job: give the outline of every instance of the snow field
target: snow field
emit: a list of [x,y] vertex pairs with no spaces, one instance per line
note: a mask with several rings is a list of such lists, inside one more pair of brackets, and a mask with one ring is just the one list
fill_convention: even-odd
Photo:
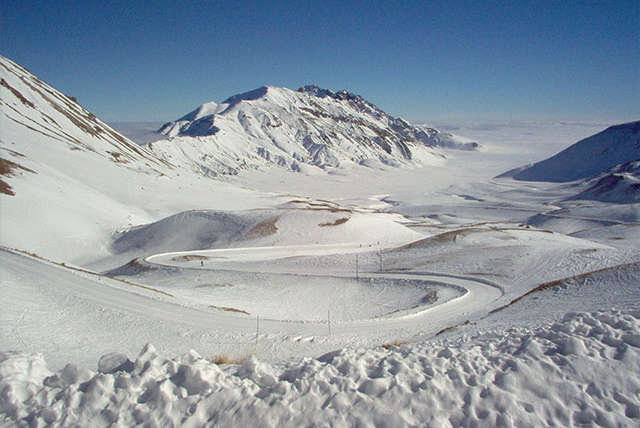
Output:
[[462,290],[424,280],[399,279],[367,276],[359,279],[333,276],[278,274],[251,272],[228,271],[208,267],[204,269],[199,268],[200,261],[193,260],[193,271],[177,270],[152,271],[134,276],[136,282],[150,284],[175,296],[182,304],[207,309],[217,309],[236,316],[288,321],[303,321],[326,322],[328,318],[335,322],[399,316],[423,310],[428,307],[445,302],[462,294]]
[[133,362],[127,363],[126,357],[111,354],[101,359],[101,373],[70,365],[51,373],[42,355],[0,353],[0,389],[2,396],[0,412],[4,426],[15,423],[94,426],[146,424],[156,426],[180,425],[185,426],[222,425],[301,426],[329,424],[333,426],[572,426],[593,425],[609,427],[636,425],[640,419],[640,310],[609,310],[594,312],[568,313],[560,321],[535,328],[514,328],[454,339],[382,349],[345,349],[283,365],[271,365],[252,356],[237,366],[218,366],[192,351],[178,358],[169,359],[159,355],[152,345],[147,345]]

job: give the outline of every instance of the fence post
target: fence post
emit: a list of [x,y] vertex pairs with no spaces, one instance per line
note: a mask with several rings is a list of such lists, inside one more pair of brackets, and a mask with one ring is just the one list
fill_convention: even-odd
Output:
[[259,334],[259,315],[257,315],[256,318],[256,335],[255,339],[256,353],[257,351]]

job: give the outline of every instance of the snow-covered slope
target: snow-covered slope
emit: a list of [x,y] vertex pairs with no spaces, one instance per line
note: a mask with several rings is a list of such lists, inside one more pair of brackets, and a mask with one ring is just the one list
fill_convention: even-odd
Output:
[[326,243],[360,243],[364,242],[403,243],[419,239],[424,236],[398,223],[406,218],[402,216],[385,213],[364,212],[326,207],[314,209],[303,203],[281,205],[278,209],[241,211],[237,212],[206,210],[195,210],[179,213],[150,224],[137,226],[114,235],[113,253],[127,253],[134,257],[170,251],[198,250],[215,248],[301,245],[320,242]]
[[10,144],[15,151],[28,143],[23,142],[25,129],[47,141],[48,143],[69,151],[91,152],[117,163],[137,168],[158,168],[168,166],[150,152],[125,138],[84,108],[72,97],[62,94],[16,63],[0,55],[0,97],[2,133],[1,137],[4,149]]
[[640,161],[631,161],[617,166],[595,178],[584,181],[588,187],[570,199],[591,200],[596,200],[604,202],[625,203],[627,204],[640,202]]
[[238,191],[228,184],[214,183],[179,169],[119,134],[80,105],[72,98],[58,91],[13,61],[0,56],[0,210],[2,217],[0,224],[0,244],[23,249],[66,261],[90,258],[92,254],[107,254],[111,234],[117,229],[134,224],[146,223],[173,213],[207,205],[214,198],[218,207],[246,208],[250,192],[240,191],[247,201],[221,196]]
[[512,177],[517,180],[532,181],[567,182],[592,177],[620,164],[640,159],[640,120],[610,127],[599,133],[584,139],[555,155],[547,159],[537,163],[508,171],[498,177]]
[[477,144],[459,139],[431,128],[414,126],[403,119],[390,116],[361,97],[344,90],[336,92],[312,86],[306,86],[296,90],[274,87],[263,87],[231,97],[220,104],[206,103],[178,120],[163,125],[158,132],[173,138],[169,141],[159,141],[152,144],[153,151],[172,163],[189,164],[193,169],[209,175],[234,173],[244,168],[257,168],[267,165],[275,165],[295,171],[312,171],[314,166],[323,169],[359,164],[370,166],[421,165],[439,163],[445,157],[435,146],[474,149]]

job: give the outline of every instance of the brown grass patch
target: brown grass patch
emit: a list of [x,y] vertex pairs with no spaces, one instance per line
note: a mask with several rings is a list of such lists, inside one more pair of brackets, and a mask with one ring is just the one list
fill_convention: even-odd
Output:
[[463,229],[459,229],[442,233],[432,236],[404,245],[399,249],[404,249],[419,248],[427,244],[438,244],[452,242],[456,243],[458,236],[463,237],[475,233],[488,232],[491,230],[476,228],[467,228]]
[[2,193],[10,196],[14,196],[15,194],[15,192],[13,192],[12,188],[9,184],[4,181],[0,179],[0,193]]
[[123,154],[118,152],[107,152],[112,158],[113,161],[117,163],[129,163],[129,161],[123,157]]
[[208,260],[211,258],[210,257],[202,255],[183,255],[181,256],[177,256],[170,259],[173,261],[191,261]]
[[[446,327],[436,333],[435,336],[438,336],[444,333],[452,331],[456,329],[462,325],[467,325],[471,323],[470,320],[466,320],[461,324],[455,325]],[[472,323],[475,324],[475,323],[476,322]]]
[[280,216],[275,216],[264,220],[260,222],[255,225],[245,234],[244,239],[248,240],[255,239],[268,236],[274,234],[278,231],[276,224]]
[[596,274],[603,273],[609,271],[640,265],[640,262],[634,262],[614,266],[593,271],[573,276],[555,280],[543,283],[530,290],[524,294],[514,299],[510,302],[489,312],[491,314],[498,312],[514,304],[529,295],[546,289],[558,286],[570,280],[578,280],[587,278]]
[[312,210],[323,210],[336,213],[336,212],[340,212],[353,213],[353,210],[341,207],[333,203],[316,203],[308,201],[300,200],[293,200],[289,202],[292,204],[303,204],[307,207],[295,208],[293,209]]
[[209,361],[217,365],[230,365],[232,364],[237,365],[242,363],[249,358],[250,358],[251,354],[247,353],[249,354],[244,354],[238,357],[231,357],[226,354],[217,354],[208,359]]
[[24,158],[25,156],[25,155],[21,153],[14,150],[8,149],[9,148],[0,147],[0,149],[4,150],[8,152],[14,156],[16,157],[20,157]]
[[28,168],[22,166],[14,162],[4,158],[0,158],[0,175],[6,176],[10,176],[15,175],[15,170],[21,170],[32,173],[36,174],[36,172]]
[[35,108],[34,104],[30,101],[25,98],[19,91],[12,87],[2,78],[0,81],[0,86],[2,86],[6,88],[17,98],[25,105],[32,108]]
[[326,227],[335,226],[346,223],[349,219],[349,218],[344,217],[346,218],[340,218],[334,221],[335,222],[320,223],[319,226],[322,227]]
[[[16,176],[16,170],[20,170],[36,174],[36,172],[7,159],[0,158],[0,175],[7,177]],[[10,196],[14,196],[15,192],[13,191],[11,186],[6,182],[4,180],[0,180],[0,193],[2,193]]]
[[386,343],[379,346],[387,350],[392,348],[395,347],[399,347],[408,343],[407,341],[399,340],[397,339],[390,343]]
[[230,312],[240,313],[248,315],[250,315],[250,313],[246,311],[240,309],[229,307],[219,306],[213,305],[209,305],[209,307],[215,309]]

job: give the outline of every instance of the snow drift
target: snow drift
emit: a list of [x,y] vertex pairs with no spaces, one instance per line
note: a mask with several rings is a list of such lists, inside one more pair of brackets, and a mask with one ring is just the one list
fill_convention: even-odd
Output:
[[634,426],[640,417],[638,397],[640,357],[640,313],[636,310],[568,313],[561,321],[538,328],[512,328],[502,332],[491,332],[458,339],[388,349],[356,350],[346,349],[276,367],[250,356],[238,366],[220,367],[192,351],[177,359],[166,359],[148,344],[133,362],[124,355],[112,353],[101,357],[98,372],[79,368],[71,363],[58,372],[50,372],[42,356],[0,352],[0,389],[3,393],[0,415],[4,423],[106,426],[110,425],[209,426],[300,426],[329,424],[333,426],[512,426],[575,425]]

